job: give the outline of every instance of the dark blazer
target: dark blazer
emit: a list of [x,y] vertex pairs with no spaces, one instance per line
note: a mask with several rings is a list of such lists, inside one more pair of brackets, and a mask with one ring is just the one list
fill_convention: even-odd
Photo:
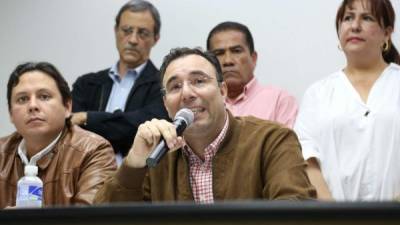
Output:
[[129,150],[131,146],[139,125],[144,122],[153,118],[162,118],[167,119],[168,115],[164,107],[162,96],[160,88],[159,72],[152,62],[149,60],[142,73],[136,81],[129,94],[124,112],[120,111],[109,113],[104,111],[107,105],[113,84],[112,79],[108,76],[110,68],[95,73],[91,73],[80,76],[73,85],[72,95],[73,101],[72,112],[88,112],[87,123],[83,127],[102,136],[110,141],[115,151],[120,152],[125,156]]

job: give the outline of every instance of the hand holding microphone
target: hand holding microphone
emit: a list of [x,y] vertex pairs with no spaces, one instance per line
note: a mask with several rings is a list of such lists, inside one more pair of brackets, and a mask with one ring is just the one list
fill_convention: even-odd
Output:
[[127,157],[126,162],[129,166],[136,168],[142,168],[146,166],[146,164],[150,167],[156,166],[160,160],[166,153],[169,149],[174,150],[183,146],[183,140],[181,136],[186,127],[187,127],[193,122],[194,116],[193,112],[189,109],[183,108],[176,113],[173,124],[167,121],[155,119],[148,121],[141,125],[140,125],[132,146]]

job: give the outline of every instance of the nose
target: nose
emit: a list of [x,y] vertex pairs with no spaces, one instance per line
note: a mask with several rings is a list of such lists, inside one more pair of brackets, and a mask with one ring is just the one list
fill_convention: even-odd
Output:
[[196,99],[196,95],[191,84],[187,81],[185,83],[184,81],[181,92],[183,102],[186,103],[190,102]]
[[231,53],[229,52],[225,52],[225,54],[221,57],[221,61],[222,67],[231,66],[232,66],[234,65],[234,61]]
[[353,32],[357,32],[361,31],[361,20],[360,18],[356,18],[352,21],[351,26]]
[[33,97],[29,100],[28,109],[30,113],[34,112],[38,112],[39,111],[39,107],[37,101],[38,100],[34,97]]
[[138,42],[138,36],[137,31],[133,31],[130,35],[128,39],[128,42],[132,45],[136,45]]

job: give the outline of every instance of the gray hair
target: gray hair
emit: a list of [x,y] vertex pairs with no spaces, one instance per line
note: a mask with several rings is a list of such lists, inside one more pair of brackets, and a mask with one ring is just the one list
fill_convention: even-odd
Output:
[[155,23],[154,29],[154,33],[155,35],[159,35],[161,27],[161,22],[160,15],[158,11],[154,6],[154,5],[147,1],[141,0],[131,0],[122,6],[117,15],[115,21],[115,27],[119,27],[120,20],[122,13],[126,11],[137,12],[149,11],[151,14]]

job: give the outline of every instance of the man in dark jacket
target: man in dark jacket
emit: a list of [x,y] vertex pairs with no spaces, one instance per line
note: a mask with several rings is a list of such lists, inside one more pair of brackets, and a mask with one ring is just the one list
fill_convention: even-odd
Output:
[[166,118],[167,114],[163,105],[159,79],[159,71],[149,59],[151,48],[159,41],[161,21],[158,11],[151,3],[139,0],[132,0],[125,4],[120,10],[116,18],[115,31],[116,43],[119,54],[119,61],[110,68],[94,73],[90,73],[79,77],[73,85],[73,112],[72,123],[77,124],[104,137],[110,141],[119,156],[125,156],[137,131],[137,127],[142,123],[153,118]]

